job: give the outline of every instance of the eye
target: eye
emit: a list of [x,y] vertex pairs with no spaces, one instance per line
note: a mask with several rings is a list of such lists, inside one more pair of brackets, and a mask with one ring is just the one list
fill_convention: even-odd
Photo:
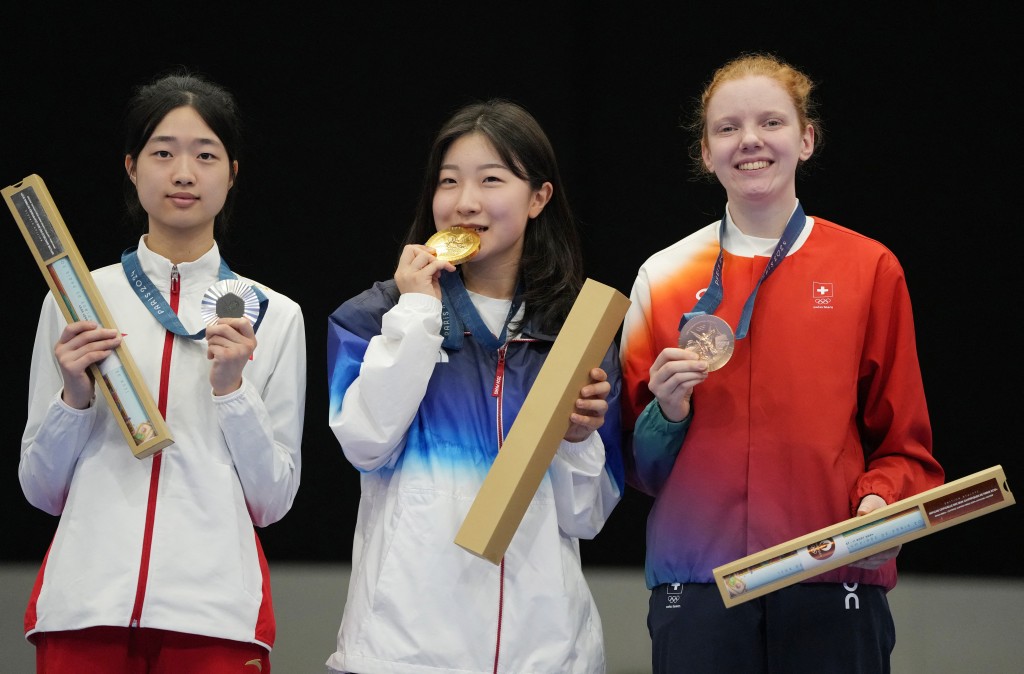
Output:
[[487,175],[483,177],[482,182],[495,184],[504,182],[500,176],[494,175]]
[[197,155],[197,158],[203,161],[212,161],[216,159],[216,156],[213,154],[208,152],[204,152]]
[[449,176],[441,176],[438,182],[439,186],[450,186],[456,184],[456,180]]
[[172,155],[170,151],[166,150],[157,150],[153,152],[153,156],[154,155],[161,158],[170,158]]

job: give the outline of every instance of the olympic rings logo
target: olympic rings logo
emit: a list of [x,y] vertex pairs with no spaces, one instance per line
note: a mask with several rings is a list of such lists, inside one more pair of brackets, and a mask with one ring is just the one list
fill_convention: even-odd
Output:
[[814,298],[814,300],[815,304],[822,305],[827,305],[831,303],[832,299],[830,298]]

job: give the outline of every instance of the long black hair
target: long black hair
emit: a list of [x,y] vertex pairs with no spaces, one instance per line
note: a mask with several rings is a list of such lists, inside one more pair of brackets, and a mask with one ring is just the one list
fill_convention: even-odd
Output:
[[576,220],[572,213],[559,172],[554,150],[547,136],[535,118],[520,105],[504,99],[491,99],[462,107],[443,124],[432,145],[414,219],[404,244],[424,243],[436,230],[433,214],[433,202],[444,156],[454,141],[467,134],[479,133],[486,137],[512,172],[535,190],[550,182],[554,188],[552,196],[540,214],[527,224],[517,278],[524,287],[525,312],[522,323],[552,334],[559,330],[583,284],[582,246]]

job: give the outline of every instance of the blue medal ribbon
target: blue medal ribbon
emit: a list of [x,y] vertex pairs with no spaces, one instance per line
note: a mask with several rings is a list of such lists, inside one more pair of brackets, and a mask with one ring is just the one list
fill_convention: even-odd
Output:
[[461,274],[457,272],[442,272],[439,282],[442,294],[442,323],[441,334],[445,337],[441,347],[448,349],[461,349],[466,329],[489,350],[497,351],[505,344],[509,324],[517,313],[523,301],[521,284],[517,289],[500,335],[495,337],[487,327],[472,301],[462,281]]
[[[744,305],[739,324],[735,333],[737,339],[743,339],[747,334],[757,292],[760,286],[785,258],[794,242],[801,232],[806,221],[805,213],[798,201],[795,211],[791,216],[781,237],[778,242],[766,267],[753,290]],[[727,212],[721,221],[719,236],[720,251],[713,269],[710,285],[690,312],[684,313],[679,325],[680,331],[691,318],[705,314],[713,314],[723,298],[722,276],[724,251],[723,243],[726,231]]]
[[[142,269],[137,253],[137,246],[131,246],[123,252],[121,258],[122,267],[129,283],[141,301],[165,328],[177,335],[196,340],[205,338],[205,328],[195,333],[189,333],[182,324],[163,296]],[[265,314],[269,300],[257,287],[251,286],[259,302],[259,314],[254,325],[254,332],[257,330]],[[221,258],[218,276],[219,280],[238,279],[237,275],[232,272],[223,258]]]

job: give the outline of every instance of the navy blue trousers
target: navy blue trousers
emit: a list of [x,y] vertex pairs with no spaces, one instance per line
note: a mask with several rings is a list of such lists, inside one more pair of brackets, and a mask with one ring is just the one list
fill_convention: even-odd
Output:
[[652,641],[652,674],[679,674],[702,673],[787,674],[795,672],[827,672],[831,674],[889,674],[890,657],[895,644],[895,630],[884,588],[878,586],[813,583],[800,583],[727,608],[715,584],[669,584],[652,589],[649,606],[648,626]]

